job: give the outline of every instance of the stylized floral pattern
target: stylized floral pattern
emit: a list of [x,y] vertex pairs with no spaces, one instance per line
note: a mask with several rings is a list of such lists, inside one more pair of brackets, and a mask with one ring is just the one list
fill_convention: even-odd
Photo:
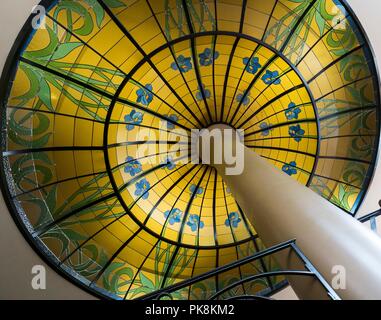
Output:
[[245,92],[238,94],[236,98],[237,103],[242,103],[244,106],[248,106],[250,102],[250,92],[246,92],[245,90]]
[[271,124],[266,124],[268,123],[264,122],[260,124],[261,134],[261,135],[265,137],[270,135],[271,129],[270,130]]
[[290,126],[289,131],[290,136],[297,142],[300,142],[302,139],[305,133],[305,129],[304,131],[299,124],[298,125],[292,126]]
[[248,73],[253,74],[257,73],[260,68],[262,67],[261,65],[258,57],[252,57],[251,59],[247,57],[243,59],[243,62],[246,67],[245,69]]
[[201,195],[203,194],[204,190],[202,187],[198,187],[198,189],[196,185],[192,184],[189,188],[189,189],[192,194],[195,193],[195,196]]
[[290,103],[286,111],[285,112],[285,116],[286,116],[288,120],[297,120],[299,117],[300,112],[301,114],[301,109],[298,107],[297,107],[295,103]]
[[178,63],[174,62],[171,64],[171,68],[174,70],[180,70],[180,72],[185,73],[191,70],[192,70],[193,66],[192,64],[192,60],[190,57],[186,57],[183,55],[181,55],[177,57],[177,62]]
[[135,111],[137,110],[132,110],[129,115],[126,115],[125,118],[125,122],[128,123],[127,126],[126,125],[128,131],[132,131],[135,127],[137,125],[141,124],[143,121],[143,114],[140,112]]
[[166,125],[168,130],[172,130],[175,129],[175,124],[173,123],[177,123],[179,121],[179,117],[176,115],[169,115],[168,118],[173,122],[167,121],[166,120]]
[[206,48],[203,53],[199,54],[199,57],[200,65],[205,66],[210,66],[214,61],[218,59],[219,55],[220,55],[218,51],[215,51],[213,56],[213,50],[209,48]]
[[289,175],[290,176],[297,174],[297,168],[296,170],[297,165],[295,161],[293,161],[288,164],[286,164],[282,167],[282,171]]
[[241,222],[241,218],[240,218],[238,213],[237,212],[233,212],[228,215],[228,219],[226,219],[225,224],[228,228],[229,227],[237,228],[240,222]]
[[167,218],[170,225],[173,225],[177,223],[180,223],[182,218],[183,213],[180,209],[176,208],[173,209],[169,211],[164,212],[164,217]]
[[281,84],[281,79],[277,77],[279,77],[279,72],[277,71],[273,71],[267,70],[265,74],[261,78],[264,83],[268,85],[272,84],[277,85]]
[[202,229],[204,226],[204,222],[202,221],[200,221],[200,219],[199,215],[193,214],[191,214],[188,219],[187,224],[191,229],[193,233],[194,232],[198,230],[198,229]]
[[137,174],[141,172],[142,172],[142,164],[137,160],[129,156],[126,160],[127,163],[124,169],[125,173],[130,174],[131,177],[133,177]]
[[210,90],[206,89],[204,84],[203,84],[201,89],[199,86],[199,90],[196,94],[196,99],[199,101],[203,100],[203,96],[202,92],[203,90],[206,99],[209,99],[211,97],[211,93]]
[[151,84],[147,84],[144,88],[141,88],[136,91],[137,97],[137,103],[139,103],[145,106],[149,106],[149,105],[153,100],[153,92],[152,94],[153,87]]
[[136,186],[135,194],[136,196],[141,197],[145,200],[148,199],[149,195],[149,194],[148,190],[151,188],[150,184],[147,179],[146,180],[145,178],[137,183],[136,182],[135,188]]
[[175,169],[176,165],[172,157],[170,156],[169,156],[164,160],[163,164],[164,164],[166,165],[162,168],[165,169],[171,170]]

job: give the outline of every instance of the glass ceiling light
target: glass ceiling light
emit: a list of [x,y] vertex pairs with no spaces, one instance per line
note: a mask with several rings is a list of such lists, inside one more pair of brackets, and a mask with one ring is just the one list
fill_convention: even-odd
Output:
[[[142,130],[150,129],[153,136],[179,128],[189,137],[192,129],[202,129],[220,122],[245,131],[245,144],[280,169],[353,216],[364,197],[373,173],[379,138],[379,80],[369,43],[358,21],[346,2],[337,0],[193,0],[61,0],[41,2],[47,13],[42,29],[33,30],[30,18],[24,27],[12,51],[2,78],[2,188],[11,212],[30,241],[47,260],[76,283],[96,294],[117,299],[134,299],[255,253],[264,248],[260,240],[216,170],[208,166],[179,162],[179,152],[162,155],[159,142],[151,137],[141,139]],[[266,258],[257,263],[234,270],[177,293],[177,299],[204,299],[230,281],[279,268],[273,260]],[[242,286],[232,294],[268,294],[286,283],[284,277],[272,277]],[[138,145],[148,141],[153,145],[145,160],[136,157]]]

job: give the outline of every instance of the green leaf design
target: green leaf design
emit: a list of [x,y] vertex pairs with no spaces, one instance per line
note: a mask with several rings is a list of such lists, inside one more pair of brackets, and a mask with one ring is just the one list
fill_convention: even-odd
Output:
[[[23,121],[16,121],[15,116],[17,109],[12,111],[9,122],[9,137],[12,141],[21,146],[31,148],[41,148],[47,144],[52,133],[45,133],[42,137],[33,139],[33,140],[22,138],[22,136],[29,137],[39,136],[48,130],[50,126],[50,120],[46,115],[39,113],[35,114],[38,120],[38,125],[36,126],[34,122],[32,127],[27,127],[22,124]],[[33,116],[33,112],[29,112],[25,117],[25,120],[27,120]]]
[[46,198],[46,202],[47,206],[51,209],[51,212],[54,212],[55,207],[56,209],[57,193],[57,187],[56,185],[52,187],[48,194]]
[[[81,36],[85,36],[90,35],[94,28],[94,23],[91,15],[87,8],[86,8],[79,2],[74,1],[70,0],[63,0],[57,3],[57,7],[54,12],[53,16],[56,21],[61,11],[63,11],[70,15],[73,12],[79,15],[81,19],[82,24],[78,27],[76,29],[72,29],[73,25],[68,26],[75,34]],[[78,21],[75,25],[79,25]],[[77,18],[72,20],[77,21]]]
[[324,18],[318,13],[316,13],[315,20],[319,28],[320,35],[321,37],[324,33],[326,25],[326,22]]
[[71,229],[61,229],[64,234],[72,241],[83,241],[89,238],[86,236],[82,235],[75,231]]
[[155,286],[153,282],[149,279],[141,272],[140,275],[140,281],[143,286],[150,289],[155,290]]
[[105,13],[102,7],[97,0],[83,0],[86,2],[91,6],[96,16],[96,20],[98,28],[99,27],[101,27],[101,25],[105,16]]
[[23,57],[27,58],[32,60],[36,58],[49,58],[54,52],[59,42],[58,38],[55,32],[52,28],[48,27],[47,28],[47,29],[49,37],[49,44],[44,48],[40,50],[32,51],[25,51],[23,55]]
[[72,53],[72,51],[81,46],[83,46],[84,45],[80,42],[70,42],[68,43],[64,43],[59,45],[54,53],[51,58],[51,60],[59,60],[65,57],[71,53]]
[[46,107],[51,111],[54,111],[51,100],[51,90],[48,83],[45,80],[41,79],[40,82],[40,89],[38,93],[38,96]]
[[126,6],[122,1],[118,0],[104,0],[104,2],[108,7],[113,8],[117,8]]
[[16,106],[24,106],[28,101],[37,96],[38,93],[40,89],[40,84],[39,86],[40,78],[39,73],[34,70],[33,68],[22,62],[21,64],[20,62],[20,70],[24,72],[30,83],[30,87],[29,91],[22,95],[15,97],[14,100],[21,100],[21,102]]

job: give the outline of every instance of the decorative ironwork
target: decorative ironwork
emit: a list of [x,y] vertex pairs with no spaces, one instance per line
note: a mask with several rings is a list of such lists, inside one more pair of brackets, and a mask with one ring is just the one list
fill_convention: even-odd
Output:
[[[257,296],[244,293],[242,287],[255,281],[261,278],[277,276],[290,276],[311,277],[318,281],[327,293],[328,297],[333,300],[342,300],[298,247],[295,240],[290,240],[259,252],[251,256],[217,268],[206,273],[149,294],[139,298],[139,300],[152,300],[171,299],[182,290],[191,290],[192,286],[196,287],[200,287],[211,278],[237,268],[242,267],[264,257],[273,255],[280,252],[288,251],[290,255],[290,250],[295,253],[303,264],[305,268],[304,270],[288,270],[280,269],[275,271],[260,273],[248,276],[239,280],[234,281],[215,291],[205,291],[204,299],[213,300],[265,300],[270,298],[263,296]],[[238,287],[240,287],[238,291],[233,290]]]

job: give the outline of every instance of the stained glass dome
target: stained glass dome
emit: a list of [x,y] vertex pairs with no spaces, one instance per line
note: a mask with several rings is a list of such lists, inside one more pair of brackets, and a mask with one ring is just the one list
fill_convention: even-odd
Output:
[[[3,191],[12,214],[33,246],[57,270],[77,284],[99,296],[118,299],[134,299],[258,252],[264,248],[258,235],[233,197],[230,190],[213,167],[187,162],[182,153],[190,149],[188,142],[173,151],[163,152],[164,137],[170,145],[190,136],[192,129],[202,129],[218,123],[244,130],[245,144],[282,171],[296,179],[351,215],[355,214],[366,192],[373,173],[379,139],[379,81],[370,45],[358,21],[345,1],[326,0],[60,0],[41,2],[47,14],[40,28],[32,28],[33,15],[26,23],[15,44],[2,77],[2,163]],[[178,292],[177,299],[205,299],[224,283],[278,267],[273,259],[267,258]],[[248,294],[267,295],[286,284],[284,277],[270,277],[236,289]],[[140,145],[147,145],[146,152],[138,157]]]

